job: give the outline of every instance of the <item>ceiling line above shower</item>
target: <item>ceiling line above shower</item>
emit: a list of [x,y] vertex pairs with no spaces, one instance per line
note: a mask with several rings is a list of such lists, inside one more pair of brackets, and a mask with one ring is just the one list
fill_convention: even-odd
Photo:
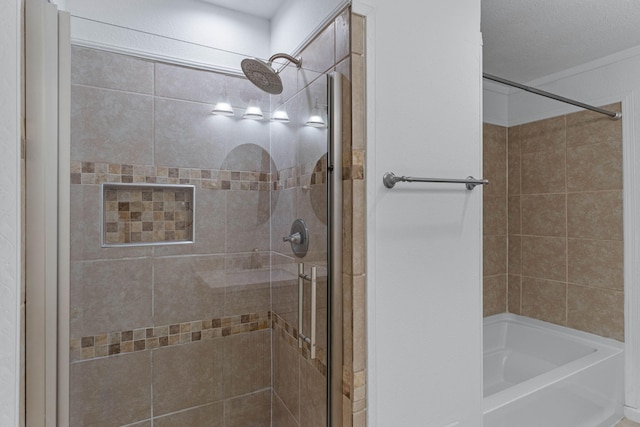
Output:
[[607,110],[587,104],[564,97],[548,92],[518,83],[489,74],[483,72],[483,78],[502,84],[520,89],[532,93],[566,103],[609,116],[613,120],[619,120],[622,116],[622,112],[615,112]]

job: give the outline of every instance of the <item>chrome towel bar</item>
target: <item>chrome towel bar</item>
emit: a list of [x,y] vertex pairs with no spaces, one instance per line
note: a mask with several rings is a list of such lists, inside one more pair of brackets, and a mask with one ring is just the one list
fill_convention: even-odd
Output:
[[431,178],[420,178],[404,176],[397,176],[392,172],[388,172],[383,175],[383,182],[386,188],[393,188],[397,182],[415,182],[438,183],[460,183],[466,185],[467,190],[473,190],[478,185],[489,185],[489,181],[485,179],[475,179],[474,177],[470,176],[465,179],[453,179]]

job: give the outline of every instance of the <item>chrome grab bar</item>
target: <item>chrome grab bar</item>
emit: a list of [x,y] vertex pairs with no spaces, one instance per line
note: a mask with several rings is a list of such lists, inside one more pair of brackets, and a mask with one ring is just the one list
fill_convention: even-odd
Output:
[[470,176],[465,179],[455,179],[433,178],[420,178],[404,176],[397,176],[392,172],[388,172],[383,175],[383,182],[386,188],[393,188],[397,182],[415,182],[438,183],[461,183],[466,185],[467,190],[473,190],[478,185],[489,185],[489,181],[486,179],[475,179],[474,177]]
[[[299,293],[298,316],[298,347],[302,349],[303,341],[310,345],[311,357],[312,360],[316,358],[316,330],[317,316],[316,312],[317,302],[317,267],[311,267],[311,276],[306,275],[304,272],[304,263],[298,263],[298,289]],[[311,330],[310,337],[302,333],[303,324],[303,304],[304,282],[305,280],[311,282]]]

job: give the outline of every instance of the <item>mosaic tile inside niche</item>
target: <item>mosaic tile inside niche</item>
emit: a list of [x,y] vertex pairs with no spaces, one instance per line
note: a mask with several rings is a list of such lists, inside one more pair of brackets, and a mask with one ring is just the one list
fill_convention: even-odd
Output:
[[103,234],[103,241],[105,245],[133,244],[179,242],[193,242],[193,220],[194,196],[193,187],[179,187],[112,185],[106,184],[103,189]]

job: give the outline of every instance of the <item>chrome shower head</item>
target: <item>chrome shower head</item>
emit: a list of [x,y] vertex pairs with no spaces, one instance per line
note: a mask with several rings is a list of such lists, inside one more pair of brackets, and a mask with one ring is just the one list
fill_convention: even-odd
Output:
[[247,58],[241,61],[241,66],[244,74],[252,83],[265,92],[272,94],[280,94],[283,90],[282,81],[277,71],[273,69],[271,65],[273,61],[278,58],[284,58],[295,64],[299,69],[301,66],[301,58],[296,58],[283,53],[272,55],[267,64],[256,58]]

